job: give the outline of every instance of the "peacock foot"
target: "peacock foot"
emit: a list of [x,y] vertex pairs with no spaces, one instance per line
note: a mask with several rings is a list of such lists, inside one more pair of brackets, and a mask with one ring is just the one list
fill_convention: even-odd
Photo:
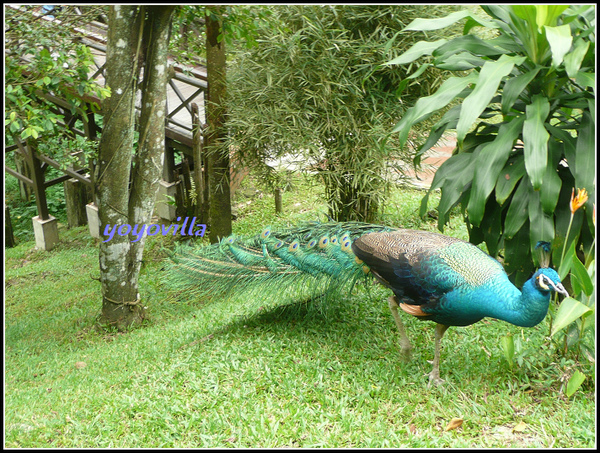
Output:
[[406,345],[401,343],[400,346],[400,357],[403,362],[408,362],[411,360],[412,356],[412,347],[410,344]]
[[433,372],[429,374],[429,379],[428,388],[429,388],[433,385],[437,387],[443,385],[445,382],[445,380],[441,379],[438,374],[434,374]]

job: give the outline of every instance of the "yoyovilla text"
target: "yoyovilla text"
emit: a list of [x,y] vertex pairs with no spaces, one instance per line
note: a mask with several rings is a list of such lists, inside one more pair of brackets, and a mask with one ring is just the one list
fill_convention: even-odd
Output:
[[[201,224],[195,225],[196,217],[193,217],[191,223],[188,228],[189,217],[185,217],[182,224],[161,225],[155,224],[146,225],[146,224],[132,226],[128,224],[121,225],[117,229],[117,225],[112,226],[109,224],[105,225],[104,236],[109,238],[102,242],[109,242],[114,236],[116,232],[119,236],[123,236],[131,234],[137,238],[130,242],[138,242],[146,233],[146,236],[152,236],[156,235],[160,232],[164,236],[171,234],[176,235],[178,231],[183,236],[198,236],[203,237],[207,227],[205,224]],[[181,221],[181,217],[177,217],[177,221]],[[198,228],[194,231],[194,227]]]

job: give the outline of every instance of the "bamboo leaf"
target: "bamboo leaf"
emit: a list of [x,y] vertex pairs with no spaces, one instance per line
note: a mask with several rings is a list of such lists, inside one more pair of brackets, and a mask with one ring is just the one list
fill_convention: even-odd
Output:
[[569,25],[562,25],[557,27],[545,26],[544,27],[547,39],[552,53],[552,66],[556,68],[562,63],[565,56],[571,49],[572,39],[571,31]]
[[399,56],[383,64],[385,65],[401,65],[405,64],[410,63],[425,55],[430,55],[439,47],[448,42],[446,39],[442,39],[432,42],[420,41],[415,44],[405,52]]
[[561,303],[555,316],[552,327],[551,336],[552,336],[566,327],[587,312],[591,311],[591,309],[577,300],[567,296]]
[[549,115],[550,107],[548,99],[542,95],[536,95],[533,99],[533,103],[526,107],[526,114],[527,118],[524,123],[523,130],[524,153],[525,159],[525,166],[530,179],[535,190],[540,190],[546,169],[548,157],[548,140],[550,135],[545,128],[544,123]]
[[467,132],[486,107],[497,92],[502,78],[509,74],[512,70],[515,64],[521,64],[525,59],[525,57],[515,57],[503,55],[496,61],[490,61],[485,63],[480,72],[478,77],[477,84],[469,96],[464,100],[460,118],[457,125],[457,141],[460,147]]
[[572,375],[567,384],[566,393],[567,397],[571,397],[580,387],[586,378],[586,376],[578,370],[575,370],[574,374]]

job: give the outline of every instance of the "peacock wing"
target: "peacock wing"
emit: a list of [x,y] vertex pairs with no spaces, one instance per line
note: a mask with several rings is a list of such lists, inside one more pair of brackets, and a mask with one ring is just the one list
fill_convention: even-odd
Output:
[[488,279],[500,272],[504,272],[501,265],[478,248],[467,242],[440,234],[417,230],[400,229],[392,231],[368,233],[355,240],[352,247],[355,255],[365,263],[382,283],[392,289],[398,298],[410,304],[422,305],[435,303],[444,295],[457,289],[472,288],[483,285]]

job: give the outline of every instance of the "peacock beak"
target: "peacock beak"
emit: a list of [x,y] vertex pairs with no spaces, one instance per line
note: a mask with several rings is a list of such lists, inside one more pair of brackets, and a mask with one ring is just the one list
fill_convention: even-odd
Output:
[[561,283],[555,283],[557,284],[551,283],[552,286],[555,291],[567,297],[570,295]]

